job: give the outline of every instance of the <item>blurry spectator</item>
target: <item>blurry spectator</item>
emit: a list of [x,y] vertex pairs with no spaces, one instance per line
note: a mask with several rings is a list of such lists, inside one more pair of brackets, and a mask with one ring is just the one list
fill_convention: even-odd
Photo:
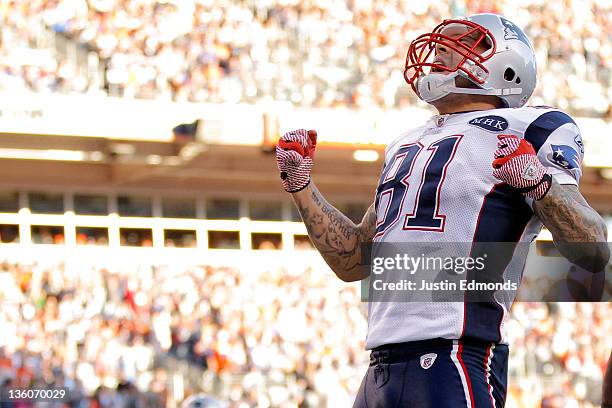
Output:
[[65,243],[63,227],[57,226],[32,226],[32,242],[39,244],[56,244],[60,245]]
[[[44,0],[33,2],[8,0],[1,4],[2,46],[0,50],[0,90],[27,89],[39,92],[95,92],[103,89],[112,95],[129,97],[218,102],[233,102],[275,99],[303,106],[336,107],[341,106],[386,108],[404,106],[406,102],[419,103],[403,81],[402,72],[409,41],[446,18],[482,12],[496,12],[504,14],[524,27],[535,46],[539,69],[539,84],[531,103],[551,105],[586,115],[610,115],[612,95],[612,23],[610,2],[599,0],[560,0],[544,1],[435,0],[416,4],[389,0],[331,1],[221,1],[189,0],[152,1],[132,0],[104,1],[61,1]],[[45,30],[51,30],[79,45],[94,50],[105,67],[104,81],[97,79],[87,64],[45,45]]]
[[[172,366],[162,367],[167,356],[188,362],[189,371],[181,374],[183,387],[190,393],[204,391],[231,402],[230,407],[304,405],[322,407],[346,406],[351,404],[366,366],[368,354],[363,350],[366,326],[358,285],[348,285],[329,278],[328,272],[311,266],[264,267],[253,264],[245,271],[230,267],[154,265],[142,261],[139,265],[108,266],[97,263],[73,265],[0,263],[1,293],[5,305],[0,311],[3,335],[0,339],[0,380],[7,377],[11,384],[31,384],[38,381],[65,383],[77,399],[90,399],[91,406],[166,406],[169,391],[177,384]],[[558,304],[516,303],[507,330],[511,346],[509,407],[595,407],[601,400],[601,382],[610,352],[608,334],[612,331],[611,306],[606,303]]]

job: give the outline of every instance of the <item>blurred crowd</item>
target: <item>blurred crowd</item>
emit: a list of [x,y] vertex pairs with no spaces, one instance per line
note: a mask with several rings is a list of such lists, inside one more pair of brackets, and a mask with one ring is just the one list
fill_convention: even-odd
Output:
[[[0,266],[0,292],[3,306],[0,310],[0,384],[7,387],[49,384],[68,387],[72,407],[153,407],[172,406],[169,401],[202,390],[229,402],[231,407],[350,407],[368,363],[368,355],[363,348],[367,324],[358,286],[344,284],[321,269],[308,264],[274,268],[252,264],[246,271],[235,267],[162,265],[152,266],[143,260],[135,266],[87,261],[80,264],[3,262]],[[596,406],[600,397],[601,380],[611,348],[609,334],[612,330],[611,304],[559,304],[519,303],[514,306],[508,327],[511,349],[508,407],[535,408],[543,401],[564,408]],[[177,360],[190,369],[177,377]]]
[[[605,371],[607,360],[611,357],[612,345],[609,334],[612,330],[612,322],[610,318],[612,307],[609,303],[563,303],[515,303],[511,311],[511,318],[507,327],[511,354],[510,361],[509,401],[507,408],[533,407],[556,408],[600,407],[601,402],[602,377]],[[540,386],[554,378],[556,379],[554,387],[547,389]]]
[[[243,275],[235,268],[202,266],[194,267],[150,266],[110,268],[106,267],[3,263],[1,271],[3,306],[0,312],[0,323],[4,329],[0,344],[4,355],[11,363],[6,377],[21,384],[60,375],[62,383],[69,382],[75,398],[95,400],[102,406],[121,406],[104,404],[98,394],[108,395],[106,400],[125,399],[125,395],[115,396],[119,388],[145,391],[134,395],[163,405],[168,397],[169,387],[174,395],[167,368],[159,360],[164,356],[186,361],[213,376],[208,390],[231,402],[233,407],[349,406],[367,365],[367,354],[362,350],[366,323],[360,308],[358,287],[344,287],[324,273],[314,273],[309,268],[293,271],[283,269],[255,271]],[[23,371],[28,371],[28,378],[20,376]]]
[[[606,0],[449,0],[428,0],[413,2],[394,0],[159,0],[1,0],[0,5],[2,44],[0,51],[0,90],[28,89],[40,92],[90,92],[141,98],[156,98],[181,101],[252,102],[263,100],[288,101],[300,106],[397,108],[418,102],[403,80],[402,71],[409,41],[446,18],[482,12],[502,13],[523,27],[534,43],[539,69],[539,83],[531,103],[551,105],[579,114],[605,116],[611,115],[612,85],[612,4]],[[78,49],[68,47],[60,38],[79,45]]]

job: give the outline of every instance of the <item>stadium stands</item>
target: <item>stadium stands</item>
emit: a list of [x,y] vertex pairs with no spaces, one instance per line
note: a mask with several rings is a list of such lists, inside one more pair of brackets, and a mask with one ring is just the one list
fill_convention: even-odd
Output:
[[597,0],[582,0],[535,2],[496,1],[468,0],[409,2],[363,0],[354,2],[334,1],[208,1],[204,0],[146,1],[139,0],[103,1],[60,1],[43,0],[34,2],[6,1],[2,3],[2,45],[0,53],[0,90],[28,89],[36,92],[99,93],[129,97],[218,102],[254,101],[268,99],[289,101],[302,106],[399,107],[418,103],[401,78],[408,41],[444,18],[480,12],[501,12],[525,27],[527,34],[533,39],[538,61],[540,78],[532,104],[557,106],[581,115],[609,116],[612,97],[612,60],[610,3]]
[[[0,314],[3,335],[0,339],[1,376],[16,384],[52,378],[70,388],[76,400],[92,399],[104,406],[104,401],[138,400],[141,407],[161,406],[176,395],[204,390],[231,402],[231,407],[274,406],[349,407],[367,363],[367,354],[362,351],[367,323],[359,299],[359,285],[345,285],[318,268],[242,268],[206,265],[178,266],[140,262],[138,267],[121,264],[91,262],[73,263],[4,261],[0,266],[0,276],[5,296]],[[537,408],[542,399],[561,399],[563,407],[594,407],[600,397],[600,385],[609,352],[610,315],[612,308],[609,304],[559,304],[517,303],[513,309],[508,329],[512,346],[508,407]]]
[[[388,0],[31,0],[0,0],[0,91],[5,95],[28,93],[20,103],[9,97],[0,110],[3,179],[0,193],[0,387],[42,385],[50,382],[68,387],[75,405],[89,401],[90,406],[175,407],[191,393],[205,392],[230,402],[230,407],[349,407],[367,366],[365,309],[358,286],[339,282],[313,252],[300,219],[280,187],[272,157],[260,153],[261,131],[240,135],[226,124],[238,115],[251,131],[263,120],[258,104],[276,99],[304,108],[282,116],[284,127],[319,116],[343,128],[342,142],[383,143],[375,137],[402,122],[421,120],[419,115],[381,115],[381,109],[423,107],[401,77],[408,41],[444,18],[478,12],[502,12],[523,26],[534,41],[539,67],[539,84],[531,104],[554,105],[578,115],[588,149],[601,159],[594,165],[589,154],[581,187],[600,212],[610,214],[608,142],[605,131],[612,116],[612,4],[605,0],[423,0],[416,2]],[[600,397],[600,384],[610,347],[612,305],[605,303],[516,303],[507,329],[511,346],[508,408],[595,407]],[[213,146],[190,167],[165,160],[179,158],[170,139],[156,138],[154,147],[127,143],[144,163],[125,163],[111,158],[113,138],[171,135],[154,117],[148,127],[127,120],[150,116],[148,103],[127,98],[157,99],[170,123],[176,113],[195,114],[204,105],[163,103],[169,101],[251,103],[245,111],[234,105],[205,105],[212,117],[225,109],[223,141],[250,135],[255,142],[241,156],[222,155]],[[379,164],[354,161],[351,150],[321,150],[318,166],[324,188],[335,191],[334,203],[352,219],[359,219],[370,201]],[[20,147],[33,153],[49,149],[60,153],[69,137],[85,158],[71,162],[49,156],[9,157]],[[367,122],[355,120],[361,112],[332,112],[332,108],[368,108]],[[85,99],[92,112],[67,123]],[[287,257],[281,266],[248,260]],[[38,143],[47,133],[59,135],[52,142]],[[231,164],[214,174],[210,167],[223,162]],[[358,175],[348,183],[339,171]],[[239,267],[224,260],[244,258]],[[356,127],[368,137],[356,141]],[[241,196],[221,194],[237,188]],[[612,215],[606,218],[612,232]],[[65,254],[79,254],[78,261]]]

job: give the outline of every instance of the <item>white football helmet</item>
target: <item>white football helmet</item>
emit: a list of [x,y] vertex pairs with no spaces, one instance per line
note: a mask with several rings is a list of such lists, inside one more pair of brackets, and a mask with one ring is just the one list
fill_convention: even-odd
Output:
[[[513,23],[500,15],[492,14],[477,14],[466,18],[446,20],[434,28],[432,32],[419,36],[410,45],[406,59],[404,78],[422,100],[431,103],[451,93],[490,95],[498,96],[507,107],[522,107],[533,93],[536,84],[537,70],[533,46],[523,31]],[[448,67],[436,61],[436,50],[439,46],[452,50],[459,54],[461,60],[454,66]],[[474,88],[457,87],[455,81],[456,76],[461,76],[475,84]],[[445,35],[444,31],[452,26],[457,35]],[[481,52],[476,51],[477,46],[485,44],[488,50]],[[466,37],[470,38],[473,43],[466,44]]]

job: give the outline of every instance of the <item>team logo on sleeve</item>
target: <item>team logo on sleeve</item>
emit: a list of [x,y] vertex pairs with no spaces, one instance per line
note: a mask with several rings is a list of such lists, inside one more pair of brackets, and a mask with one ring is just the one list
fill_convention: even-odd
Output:
[[551,145],[552,153],[548,155],[548,160],[552,163],[567,170],[571,169],[580,168],[580,161],[578,153],[572,147],[564,145]]
[[504,118],[500,116],[488,115],[489,116],[478,117],[473,119],[468,122],[469,125],[476,126],[485,130],[493,132],[500,132],[506,130],[508,127],[508,121]]
[[420,364],[423,369],[428,369],[432,366],[435,361],[437,357],[437,353],[427,353],[429,354],[425,354],[420,357]]
[[577,146],[578,146],[581,153],[584,153],[584,147],[582,139],[580,134],[579,134],[575,136],[574,141]]

